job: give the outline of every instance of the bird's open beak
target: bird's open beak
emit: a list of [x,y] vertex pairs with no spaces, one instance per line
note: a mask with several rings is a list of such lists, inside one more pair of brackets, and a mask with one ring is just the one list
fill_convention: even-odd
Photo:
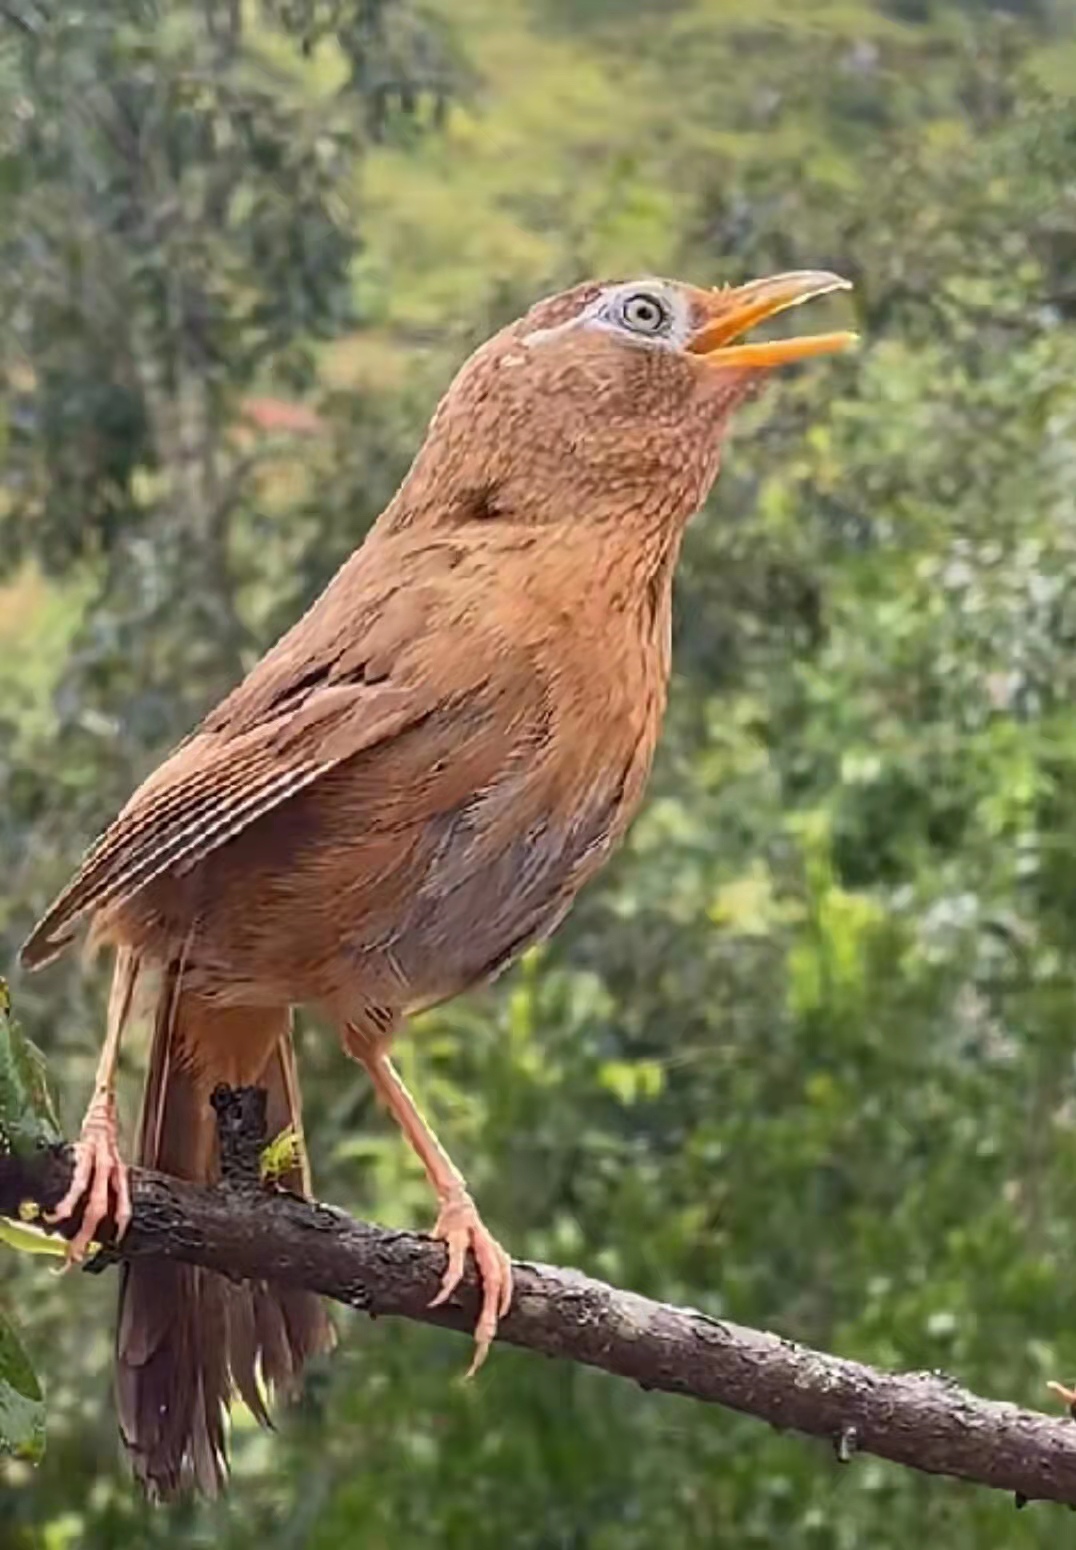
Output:
[[717,367],[769,368],[850,348],[859,336],[846,331],[746,343],[735,343],[750,329],[766,319],[818,296],[852,288],[849,281],[825,271],[792,271],[734,287],[698,293],[707,318],[687,343],[687,349]]

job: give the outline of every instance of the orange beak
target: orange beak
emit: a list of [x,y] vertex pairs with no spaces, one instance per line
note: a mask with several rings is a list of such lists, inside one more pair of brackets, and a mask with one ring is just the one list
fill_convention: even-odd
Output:
[[702,357],[707,363],[724,368],[769,368],[847,349],[857,342],[857,334],[845,331],[739,344],[734,342],[759,323],[815,297],[851,288],[850,282],[832,273],[821,271],[799,271],[784,273],[735,287],[696,293],[708,317],[687,343],[687,350]]

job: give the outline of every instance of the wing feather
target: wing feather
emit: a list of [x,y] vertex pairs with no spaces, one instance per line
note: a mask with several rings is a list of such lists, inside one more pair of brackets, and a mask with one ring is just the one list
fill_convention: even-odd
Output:
[[293,715],[286,731],[271,722],[231,740],[220,734],[191,739],[143,785],[87,856],[72,881],[44,915],[22,948],[21,961],[32,969],[50,960],[68,943],[75,925],[87,914],[130,897],[169,870],[184,871],[345,760],[419,721],[430,707],[430,696],[421,690],[359,685],[326,688],[324,706],[315,690],[296,723]]
[[[315,604],[202,723],[143,784],[86,857],[72,881],[50,907],[21,949],[22,963],[35,968],[60,953],[80,920],[97,910],[119,904],[169,871],[178,875],[343,762],[393,738],[488,683],[497,653],[483,619],[459,605],[452,572],[462,563],[484,566],[485,540],[464,553],[456,539],[433,538],[424,546],[369,541],[348,560]],[[444,641],[444,650],[429,652],[430,633]]]

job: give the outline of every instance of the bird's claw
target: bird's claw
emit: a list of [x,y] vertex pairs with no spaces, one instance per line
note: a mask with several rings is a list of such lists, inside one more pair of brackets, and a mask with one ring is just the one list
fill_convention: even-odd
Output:
[[509,1256],[485,1226],[470,1196],[462,1189],[446,1197],[442,1202],[432,1236],[447,1245],[448,1260],[437,1295],[431,1300],[430,1307],[440,1306],[450,1298],[463,1278],[468,1248],[473,1252],[478,1270],[482,1299],[479,1317],[474,1331],[475,1347],[473,1358],[466,1376],[473,1377],[485,1360],[500,1321],[508,1312],[512,1297],[512,1268]]
[[112,1202],[116,1241],[122,1238],[130,1222],[131,1210],[128,1169],[120,1157],[114,1095],[109,1092],[95,1093],[85,1117],[79,1140],[74,1146],[75,1166],[69,1190],[45,1219],[53,1224],[68,1220],[75,1214],[80,1202],[84,1202],[81,1223],[67,1245],[68,1265],[81,1263],[101,1222],[108,1218]]

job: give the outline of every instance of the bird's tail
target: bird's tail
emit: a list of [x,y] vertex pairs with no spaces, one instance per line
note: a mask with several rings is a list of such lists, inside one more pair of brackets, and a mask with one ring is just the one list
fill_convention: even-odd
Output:
[[[230,1401],[236,1391],[263,1424],[269,1423],[263,1383],[281,1391],[294,1388],[306,1358],[333,1345],[333,1331],[323,1304],[311,1293],[263,1283],[238,1283],[203,1268],[160,1260],[132,1261],[122,1272],[116,1352],[116,1394],[121,1433],[136,1474],[149,1494],[165,1499],[191,1487],[210,1495],[221,1489],[226,1473],[225,1421]],[[150,1063],[144,1095],[137,1156],[141,1165],[192,1181],[213,1183],[219,1171],[216,1125],[209,1098],[218,1082],[265,1087],[269,1136],[294,1126],[299,1160],[281,1176],[286,1188],[310,1192],[302,1135],[289,1009],[218,1007],[182,988],[183,964],[179,958],[164,972],[157,1002]]]

